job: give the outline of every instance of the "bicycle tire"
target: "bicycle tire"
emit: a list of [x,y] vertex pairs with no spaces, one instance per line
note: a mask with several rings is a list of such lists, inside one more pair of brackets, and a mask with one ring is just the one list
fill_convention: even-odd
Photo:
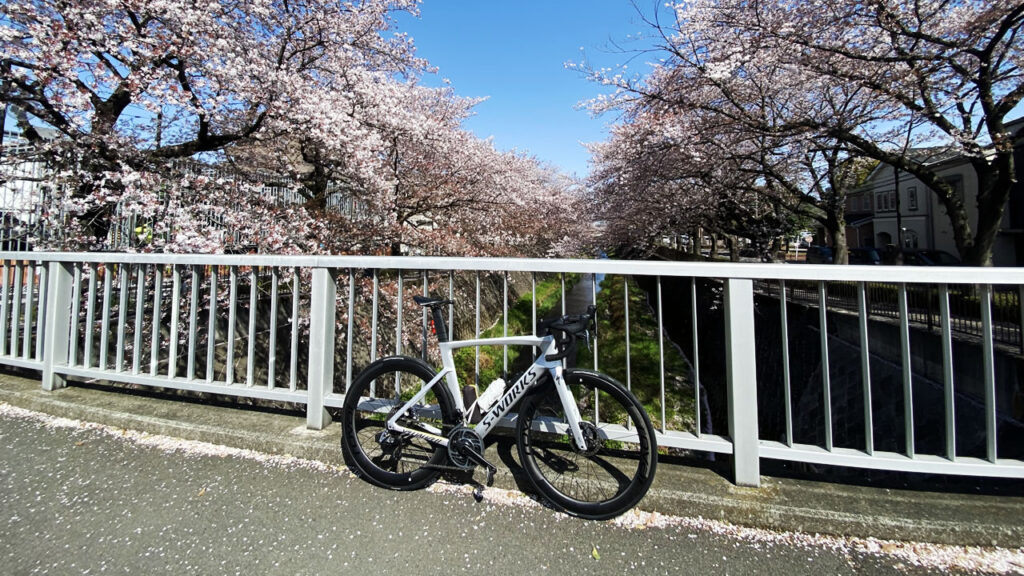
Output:
[[642,404],[621,384],[604,374],[583,370],[567,370],[564,377],[574,393],[588,440],[586,450],[578,447],[569,432],[562,405],[551,379],[537,391],[523,400],[517,427],[517,440],[520,462],[537,491],[559,509],[582,518],[601,520],[616,517],[639,503],[651,486],[657,466],[657,445],[653,426]]
[[[341,445],[344,459],[358,475],[379,486],[399,490],[414,490],[422,488],[436,480],[447,463],[447,450],[423,439],[407,434],[386,433],[385,421],[437,374],[421,359],[399,356],[378,359],[359,374],[346,393],[341,418],[342,430]],[[418,407],[414,418],[404,418],[399,421],[403,426],[430,431],[425,425],[441,430],[441,435],[446,437],[457,421],[457,410],[445,384],[441,382],[434,386]]]

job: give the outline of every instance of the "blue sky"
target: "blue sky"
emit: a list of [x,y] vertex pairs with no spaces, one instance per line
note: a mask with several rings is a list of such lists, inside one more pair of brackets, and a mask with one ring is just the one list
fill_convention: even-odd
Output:
[[[577,104],[598,95],[604,88],[563,67],[566,62],[585,59],[597,67],[624,64],[634,55],[613,46],[613,42],[628,50],[650,46],[650,41],[634,39],[639,33],[650,38],[650,29],[642,20],[629,0],[566,0],[495,2],[488,0],[422,0],[420,19],[400,18],[398,27],[413,37],[419,55],[440,69],[436,77],[424,79],[426,84],[438,85],[443,78],[449,79],[458,95],[490,98],[476,108],[477,114],[464,125],[481,138],[493,137],[498,149],[527,152],[562,169],[567,174],[586,175],[588,154],[580,143],[604,140],[606,125],[615,119],[609,115],[594,119],[587,111],[575,109]],[[631,71],[644,72],[654,55],[638,55],[628,66]],[[657,6],[655,0],[639,0],[638,4],[647,15]]]

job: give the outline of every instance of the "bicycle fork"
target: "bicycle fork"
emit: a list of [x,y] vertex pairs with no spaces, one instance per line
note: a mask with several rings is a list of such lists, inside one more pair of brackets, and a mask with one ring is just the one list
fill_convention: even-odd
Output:
[[571,434],[577,445],[583,449],[586,449],[586,441],[583,435],[581,425],[582,419],[575,399],[564,378],[564,369],[560,364],[551,370],[555,388],[566,415],[567,423]]

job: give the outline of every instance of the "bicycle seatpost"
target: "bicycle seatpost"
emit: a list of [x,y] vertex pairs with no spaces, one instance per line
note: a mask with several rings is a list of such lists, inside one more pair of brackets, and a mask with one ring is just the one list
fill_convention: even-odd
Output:
[[440,305],[430,306],[435,334],[436,334],[439,343],[444,343],[449,341],[449,337],[447,328]]

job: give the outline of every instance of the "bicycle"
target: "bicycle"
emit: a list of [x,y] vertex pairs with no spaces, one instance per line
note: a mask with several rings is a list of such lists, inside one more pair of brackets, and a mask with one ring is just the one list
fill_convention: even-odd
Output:
[[[435,481],[444,471],[485,468],[489,487],[497,468],[485,457],[484,440],[518,404],[515,435],[520,462],[536,491],[560,510],[584,519],[612,519],[636,505],[649,490],[657,466],[657,447],[654,428],[642,404],[626,388],[612,378],[596,371],[564,368],[562,360],[575,351],[579,337],[589,338],[597,316],[594,305],[585,314],[563,316],[550,324],[545,335],[450,341],[441,309],[453,301],[418,296],[413,299],[431,312],[432,327],[439,344],[442,367],[439,373],[419,357],[393,356],[379,359],[360,372],[345,395],[341,420],[343,430],[341,442],[344,457],[358,475],[379,486],[399,490],[420,489]],[[454,362],[455,349],[491,345],[531,346],[542,351],[509,388],[498,378],[479,396],[472,385],[460,390]]]

